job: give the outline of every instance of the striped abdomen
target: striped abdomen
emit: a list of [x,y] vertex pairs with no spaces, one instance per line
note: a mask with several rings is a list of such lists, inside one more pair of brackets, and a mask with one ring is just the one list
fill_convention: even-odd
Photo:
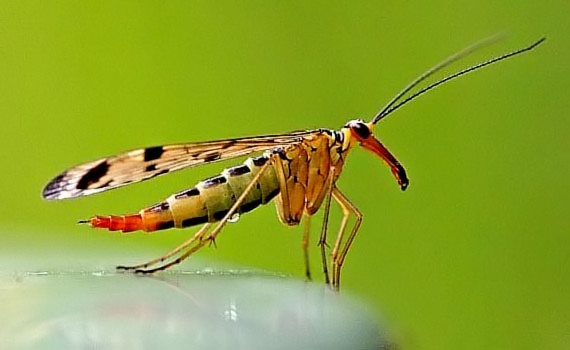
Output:
[[[199,182],[195,187],[173,195],[164,201],[153,206],[142,210],[137,214],[121,216],[98,216],[91,218],[88,222],[94,227],[107,228],[111,230],[120,230],[124,232],[128,232],[137,230],[152,231],[175,227],[180,228],[222,220],[237,199],[261,168],[270,158],[269,153],[255,158],[249,158],[241,165],[225,169],[220,175]],[[256,184],[248,194],[238,210],[240,214],[248,212],[262,204],[266,204],[279,193],[279,184],[273,167],[269,166],[258,180]]]

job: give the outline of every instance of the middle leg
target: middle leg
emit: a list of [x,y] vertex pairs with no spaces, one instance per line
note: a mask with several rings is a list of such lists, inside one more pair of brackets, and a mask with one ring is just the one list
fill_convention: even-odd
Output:
[[311,276],[309,260],[309,250],[308,252],[309,245],[309,241],[311,216],[307,214],[306,216],[305,214],[304,233],[302,243],[302,247],[303,251],[305,266],[305,275],[307,280],[311,282]]
[[[333,287],[337,290],[340,286],[340,275],[342,266],[347,253],[358,231],[362,221],[362,214],[358,208],[351,203],[348,199],[338,188],[334,187],[332,194],[335,199],[343,211],[343,217],[339,231],[331,257],[331,262],[333,270]],[[355,214],[356,220],[343,248],[340,249],[347,224],[350,213]]]

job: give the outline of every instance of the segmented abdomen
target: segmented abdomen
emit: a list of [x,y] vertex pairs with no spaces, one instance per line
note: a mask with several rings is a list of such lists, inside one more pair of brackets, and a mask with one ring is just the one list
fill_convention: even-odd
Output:
[[[138,214],[121,216],[97,216],[89,220],[92,226],[127,232],[136,230],[153,231],[175,227],[182,228],[221,220],[228,212],[260,169],[270,158],[270,153],[257,157],[248,159],[241,165],[225,169],[220,175],[199,182],[195,187],[173,195],[164,201],[153,206],[142,210]],[[247,195],[238,210],[239,214],[249,212],[262,204],[266,204],[279,193],[279,184],[273,167],[269,166],[259,178],[256,184]]]

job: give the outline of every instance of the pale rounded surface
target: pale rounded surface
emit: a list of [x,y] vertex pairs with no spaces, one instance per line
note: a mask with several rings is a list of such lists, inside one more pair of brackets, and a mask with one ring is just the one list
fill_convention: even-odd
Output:
[[308,283],[278,276],[243,270],[215,270],[202,268],[193,272],[171,271],[156,277],[140,276],[104,271],[45,272],[45,271],[0,273],[0,282],[3,305],[3,326],[0,330],[0,348],[35,349],[287,349],[384,349],[393,347],[387,344],[379,327],[360,306],[342,293],[336,293],[319,283]]

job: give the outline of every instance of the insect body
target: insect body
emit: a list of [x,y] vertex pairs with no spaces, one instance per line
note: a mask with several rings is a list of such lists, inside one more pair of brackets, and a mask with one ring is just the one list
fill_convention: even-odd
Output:
[[[336,183],[350,149],[358,145],[380,157],[390,168],[402,191],[408,187],[408,179],[404,168],[372,133],[377,122],[412,99],[449,80],[496,62],[530,50],[542,42],[543,38],[528,47],[503,55],[453,74],[432,84],[402,100],[403,96],[428,76],[489,42],[483,41],[462,51],[422,74],[395,97],[369,122],[353,119],[338,131],[322,129],[295,132],[284,134],[187,144],[152,147],[136,150],[74,167],[56,177],[44,188],[43,197],[47,199],[63,199],[93,194],[155,177],[176,170],[262,152],[259,156],[249,157],[242,165],[227,168],[219,175],[200,182],[194,187],[173,195],[164,201],[133,214],[120,216],[95,216],[83,222],[93,227],[125,232],[140,230],[150,232],[165,229],[203,225],[195,235],[167,254],[143,264],[132,266],[119,266],[118,269],[147,273],[163,270],[182,261],[209,242],[213,242],[226,223],[236,216],[250,211],[275,199],[280,221],[288,225],[297,225],[305,218],[305,231],[303,239],[306,277],[310,278],[308,259],[309,222],[311,217],[324,206],[323,223],[319,241],[325,281],[338,289],[340,282],[340,271],[347,253],[360,226],[362,214],[337,187]],[[329,280],[326,249],[327,231],[330,203],[333,197],[343,211],[340,229],[331,253],[332,281]],[[346,238],[345,232],[350,214],[357,219]]]

